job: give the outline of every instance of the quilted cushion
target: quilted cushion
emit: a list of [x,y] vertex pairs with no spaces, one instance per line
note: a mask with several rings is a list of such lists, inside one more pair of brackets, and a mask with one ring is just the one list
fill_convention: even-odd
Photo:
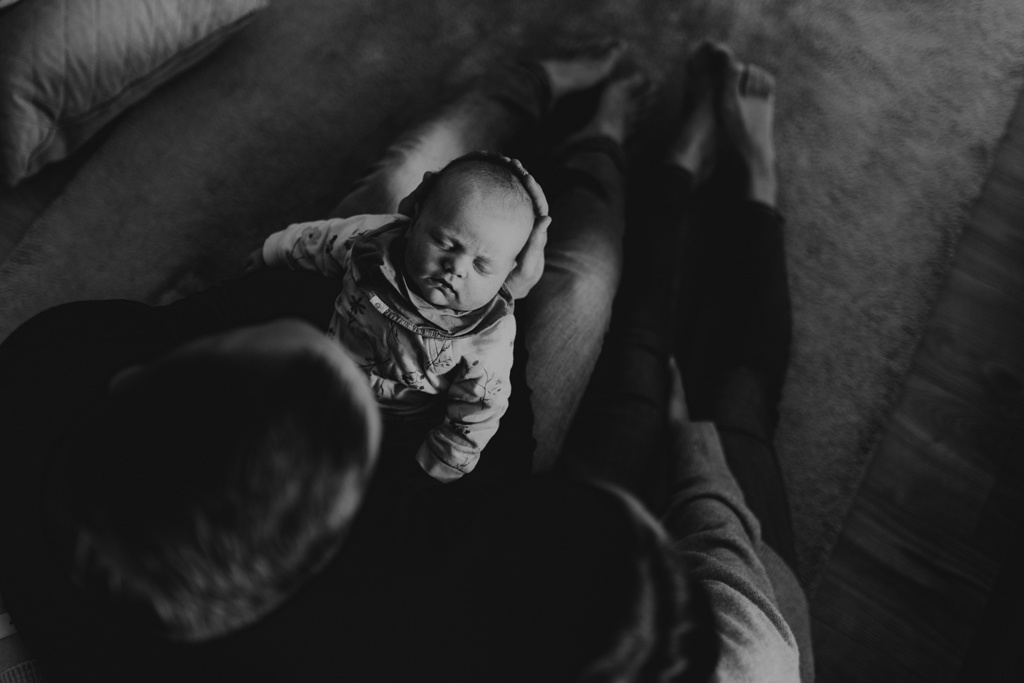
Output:
[[65,157],[117,115],[161,84],[199,61],[230,34],[268,4],[270,0],[31,0],[18,3],[0,15],[0,177],[11,186],[51,162]]

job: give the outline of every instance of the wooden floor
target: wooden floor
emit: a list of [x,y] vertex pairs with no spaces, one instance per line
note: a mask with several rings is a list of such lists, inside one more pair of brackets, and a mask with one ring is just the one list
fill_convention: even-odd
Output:
[[961,244],[950,278],[945,285],[884,438],[872,462],[822,582],[811,599],[818,681],[871,683],[1024,681],[1024,100],[1022,96]]

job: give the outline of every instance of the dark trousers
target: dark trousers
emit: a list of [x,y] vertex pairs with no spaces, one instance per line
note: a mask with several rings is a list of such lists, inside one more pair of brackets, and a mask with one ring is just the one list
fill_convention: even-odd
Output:
[[763,538],[792,566],[796,566],[789,507],[773,441],[791,340],[791,312],[780,214],[763,204],[718,195],[706,203],[694,194],[691,174],[675,167],[659,166],[645,173],[633,173],[632,205],[627,215],[626,250],[622,281],[604,351],[573,432],[567,465],[633,490],[657,510],[662,494],[664,458],[654,457],[662,446],[668,389],[667,358],[674,354],[681,369],[690,419],[716,422],[728,463],[750,507],[761,522]]

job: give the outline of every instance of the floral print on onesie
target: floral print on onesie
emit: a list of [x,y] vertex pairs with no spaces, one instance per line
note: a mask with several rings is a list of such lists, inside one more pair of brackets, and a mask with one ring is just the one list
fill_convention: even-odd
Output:
[[462,312],[433,306],[409,288],[402,274],[405,243],[411,220],[399,214],[361,216],[297,224],[268,237],[262,249],[267,266],[316,271],[344,281],[327,334],[339,340],[366,374],[384,413],[412,418],[428,413],[442,400],[446,409],[443,422],[430,431],[416,455],[416,460],[431,477],[444,482],[453,481],[473,469],[508,406],[515,326],[512,295],[504,285],[492,302],[474,311]]

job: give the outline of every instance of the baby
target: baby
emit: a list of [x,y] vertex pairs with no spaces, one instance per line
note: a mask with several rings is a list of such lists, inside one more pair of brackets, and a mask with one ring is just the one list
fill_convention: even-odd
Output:
[[339,340],[367,375],[384,415],[410,421],[432,413],[443,396],[445,416],[442,423],[432,428],[414,456],[423,470],[438,481],[451,482],[472,470],[508,406],[515,328],[512,296],[505,283],[533,229],[537,211],[533,197],[524,183],[521,167],[499,155],[475,151],[457,159],[423,182],[412,217],[400,214],[368,215],[298,224],[269,236],[255,260],[271,267],[313,270],[344,280],[327,335]]

